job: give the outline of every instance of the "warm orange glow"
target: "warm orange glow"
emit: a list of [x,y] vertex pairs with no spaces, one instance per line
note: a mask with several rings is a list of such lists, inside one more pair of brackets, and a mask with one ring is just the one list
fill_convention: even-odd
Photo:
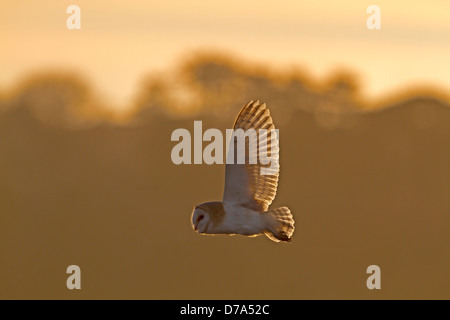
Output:
[[201,49],[223,51],[276,68],[288,69],[294,66],[304,69],[318,79],[325,79],[335,68],[345,68],[357,73],[362,81],[361,92],[371,99],[387,95],[412,85],[437,86],[443,90],[450,91],[450,41],[449,2],[436,0],[420,6],[410,1],[376,1],[381,10],[382,30],[367,30],[366,25],[368,2],[354,1],[331,2],[327,1],[276,1],[241,1],[234,0],[221,3],[201,0],[193,1],[93,1],[81,0],[76,3],[81,7],[82,30],[67,30],[65,22],[67,17],[66,8],[72,2],[51,0],[44,3],[6,0],[0,4],[0,36],[2,44],[0,59],[2,70],[0,74],[0,89],[9,90],[21,79],[31,72],[52,69],[72,70],[83,73],[107,99],[106,105],[117,108],[126,108],[136,94],[136,87],[144,76],[165,70],[171,70],[185,54]]

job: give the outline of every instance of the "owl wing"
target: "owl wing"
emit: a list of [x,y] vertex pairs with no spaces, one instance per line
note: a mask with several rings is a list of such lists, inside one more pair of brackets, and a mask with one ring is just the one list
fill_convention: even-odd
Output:
[[[278,183],[279,169],[279,144],[278,139],[270,112],[265,104],[259,104],[259,100],[255,102],[251,101],[244,106],[237,117],[233,127],[235,134],[237,129],[243,129],[244,133],[249,129],[254,129],[258,137],[257,141],[249,139],[245,153],[245,164],[237,164],[236,157],[238,146],[237,139],[232,138],[229,143],[229,152],[227,159],[225,178],[224,201],[231,202],[262,212],[267,211],[269,206],[275,197]],[[271,159],[268,165],[261,164],[260,151],[266,152],[265,154]],[[256,164],[250,162],[250,153],[256,151],[257,159]],[[260,136],[259,129],[267,129],[267,134]],[[230,163],[229,155],[233,149],[234,162]]]

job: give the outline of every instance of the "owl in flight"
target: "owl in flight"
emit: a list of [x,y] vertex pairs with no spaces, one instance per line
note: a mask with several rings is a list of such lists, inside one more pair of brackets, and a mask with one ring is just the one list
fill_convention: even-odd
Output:
[[[259,161],[249,161],[250,151],[245,153],[245,162],[227,161],[225,172],[225,184],[223,201],[209,202],[197,205],[194,209],[192,215],[192,225],[194,230],[200,234],[221,234],[253,236],[264,234],[270,239],[276,242],[290,242],[294,229],[294,220],[289,208],[283,206],[275,209],[268,209],[275,197],[278,183],[279,171],[279,152],[278,139],[269,109],[258,101],[251,101],[242,108],[235,121],[233,130],[242,129],[244,132],[249,129],[253,129],[257,132],[261,129],[266,129],[267,134],[259,137],[259,143],[249,139],[248,150],[259,150],[262,144],[269,156],[276,161],[276,165],[268,167]],[[237,146],[236,139],[232,138],[228,149],[236,152]]]

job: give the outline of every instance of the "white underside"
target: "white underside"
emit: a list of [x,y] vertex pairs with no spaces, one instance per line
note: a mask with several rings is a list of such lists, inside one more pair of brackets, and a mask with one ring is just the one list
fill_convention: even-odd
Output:
[[209,225],[205,233],[212,234],[239,234],[248,236],[261,234],[268,228],[267,223],[267,217],[261,213],[236,204],[232,202],[223,202],[225,214],[224,218],[220,224],[216,226]]

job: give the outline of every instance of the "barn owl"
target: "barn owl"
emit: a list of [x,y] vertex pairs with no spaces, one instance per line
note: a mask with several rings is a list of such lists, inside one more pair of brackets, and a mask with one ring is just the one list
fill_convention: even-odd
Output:
[[[225,170],[225,187],[222,201],[208,202],[195,206],[191,216],[193,229],[198,233],[211,235],[218,234],[253,236],[264,234],[270,239],[276,242],[290,242],[294,229],[294,219],[289,209],[285,206],[269,210],[270,205],[275,197],[278,183],[279,169],[279,150],[277,133],[269,130],[275,129],[269,110],[265,104],[251,101],[242,108],[235,121],[233,129],[254,130],[266,129],[273,133],[259,138],[259,144],[249,142],[249,150],[265,145],[270,151],[272,159],[276,159],[276,165],[269,168],[259,162],[255,164],[249,161],[249,152],[245,152],[245,163],[239,165],[237,161],[233,163],[227,162]],[[236,139],[231,139],[228,150],[236,150]],[[263,168],[270,172],[261,172]]]

